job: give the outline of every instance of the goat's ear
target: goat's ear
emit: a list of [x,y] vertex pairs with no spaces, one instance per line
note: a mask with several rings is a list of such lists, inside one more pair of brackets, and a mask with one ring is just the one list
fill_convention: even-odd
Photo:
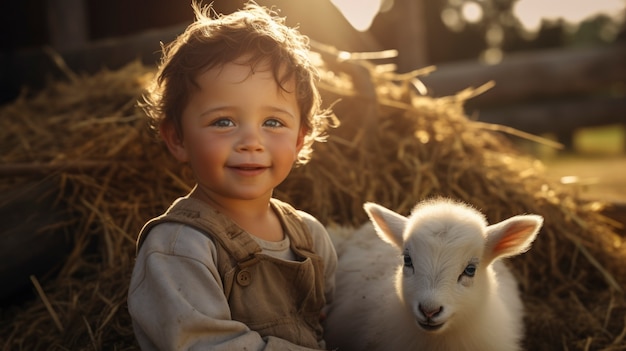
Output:
[[374,226],[377,234],[382,240],[400,248],[403,248],[403,234],[407,218],[395,212],[375,203],[368,202],[364,204],[364,208]]
[[491,225],[487,227],[486,249],[485,255],[489,262],[497,258],[514,256],[522,253],[528,250],[533,242],[543,223],[543,217],[536,215],[518,215],[510,218],[496,224]]

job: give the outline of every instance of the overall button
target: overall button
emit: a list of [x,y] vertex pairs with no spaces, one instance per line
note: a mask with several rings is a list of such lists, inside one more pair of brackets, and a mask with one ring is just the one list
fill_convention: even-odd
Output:
[[239,285],[244,286],[248,286],[251,282],[251,276],[250,272],[246,270],[243,270],[238,273],[237,274],[236,278]]

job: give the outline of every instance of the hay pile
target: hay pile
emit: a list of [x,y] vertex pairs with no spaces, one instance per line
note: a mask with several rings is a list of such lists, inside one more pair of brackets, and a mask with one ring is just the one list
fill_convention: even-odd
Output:
[[[490,126],[469,120],[463,113],[463,103],[475,92],[469,91],[451,97],[435,99],[415,94],[410,78],[379,72],[369,63],[326,61],[319,64],[324,77],[320,84],[327,103],[341,99],[333,108],[343,125],[331,131],[328,143],[316,144],[311,164],[296,169],[275,194],[316,216],[325,224],[357,225],[367,220],[361,203],[372,200],[406,214],[416,201],[434,195],[445,195],[465,200],[483,210],[491,223],[519,213],[539,213],[546,218],[545,226],[530,252],[512,261],[513,269],[520,280],[528,312],[527,350],[626,350],[626,296],[626,246],[615,232],[610,220],[599,213],[600,204],[584,202],[546,179],[540,163],[522,154]],[[72,235],[74,247],[55,278],[33,280],[34,299],[1,310],[0,347],[6,350],[136,350],[125,302],[128,281],[132,267],[135,237],[146,220],[161,213],[177,197],[186,194],[192,184],[188,170],[174,163],[162,146],[155,141],[135,103],[147,81],[153,76],[153,69],[134,62],[117,71],[103,71],[92,76],[80,76],[68,71],[68,80],[54,83],[39,94],[22,98],[0,109],[1,158],[0,163],[0,193],[21,185],[55,180],[62,195],[59,202],[73,211],[75,220],[57,225]]]

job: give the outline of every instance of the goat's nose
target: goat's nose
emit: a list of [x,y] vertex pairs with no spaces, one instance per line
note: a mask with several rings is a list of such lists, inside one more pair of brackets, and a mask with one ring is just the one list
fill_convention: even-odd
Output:
[[424,316],[430,319],[440,314],[443,310],[443,306],[435,307],[424,306],[420,304],[419,304],[418,308]]

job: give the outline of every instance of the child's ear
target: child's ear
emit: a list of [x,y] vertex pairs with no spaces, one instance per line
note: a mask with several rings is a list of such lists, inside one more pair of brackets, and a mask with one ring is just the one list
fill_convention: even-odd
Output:
[[302,127],[301,127],[299,132],[296,144],[296,149],[298,153],[300,152],[304,144],[304,140],[307,133],[307,132],[306,128]]
[[165,142],[170,152],[175,158],[181,162],[188,162],[188,157],[187,152],[181,138],[178,134],[174,125],[170,122],[163,122],[159,127],[159,133],[161,137]]

